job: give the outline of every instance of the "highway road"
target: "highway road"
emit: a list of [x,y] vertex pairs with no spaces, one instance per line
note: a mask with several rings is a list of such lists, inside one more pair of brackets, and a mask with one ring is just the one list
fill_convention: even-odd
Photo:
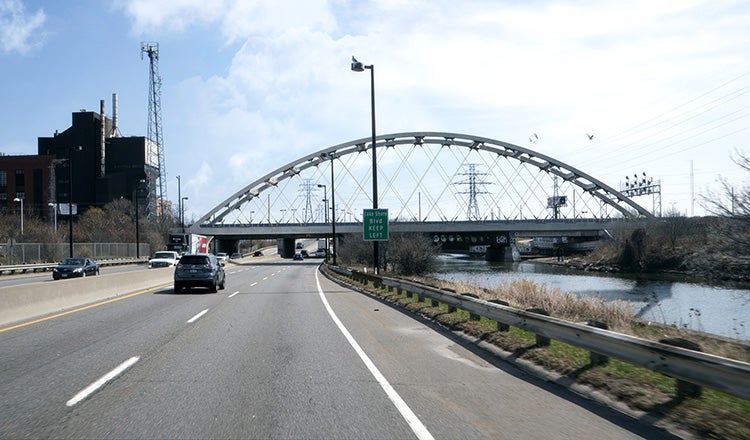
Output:
[[333,283],[316,270],[320,260],[297,262],[264,257],[265,264],[249,259],[227,263],[227,288],[216,294],[194,289],[190,293],[174,294],[171,285],[137,293],[60,316],[0,331],[0,438],[282,438],[481,439],[554,438],[598,439],[672,438],[664,431],[648,426],[552,384],[544,383],[486,355],[463,347],[452,335],[365,295]]

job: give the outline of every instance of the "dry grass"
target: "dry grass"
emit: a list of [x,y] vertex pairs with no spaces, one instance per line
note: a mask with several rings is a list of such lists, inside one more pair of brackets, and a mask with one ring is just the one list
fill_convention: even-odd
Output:
[[422,278],[420,282],[431,284],[441,288],[476,294],[485,301],[496,299],[506,301],[513,307],[521,309],[540,308],[548,312],[552,316],[575,322],[597,321],[606,323],[610,330],[621,332],[628,330],[632,327],[633,311],[631,303],[619,300],[609,301],[595,297],[581,297],[569,292],[563,292],[559,289],[550,289],[546,285],[523,279],[508,282],[500,285],[493,289],[481,288],[466,282],[453,282]]

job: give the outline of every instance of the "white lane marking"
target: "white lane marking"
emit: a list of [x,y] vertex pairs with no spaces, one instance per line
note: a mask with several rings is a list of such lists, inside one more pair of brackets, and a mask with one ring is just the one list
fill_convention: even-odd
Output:
[[140,358],[136,356],[129,359],[84,389],[78,393],[65,404],[70,407],[75,405],[96,391],[104,385],[121,374],[136,363]]
[[187,321],[187,323],[193,323],[209,311],[209,309],[205,309],[197,314]]
[[342,323],[332,309],[325,296],[319,281],[318,270],[315,275],[319,296],[330,316],[355,351],[364,363],[370,372],[380,385],[394,405],[408,424],[419,440],[433,440],[434,438],[411,409],[382,374]]
[[235,291],[235,292],[228,296],[228,298],[231,298],[239,293],[239,291]]
[[253,282],[250,286],[251,287],[255,286],[256,284],[257,286],[257,282]]
[[262,280],[264,281],[268,279],[268,277],[264,277]]

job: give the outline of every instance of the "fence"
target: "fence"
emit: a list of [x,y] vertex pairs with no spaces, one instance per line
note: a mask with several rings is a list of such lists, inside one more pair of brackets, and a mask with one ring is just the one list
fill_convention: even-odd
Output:
[[[10,242],[5,244],[0,244],[0,264],[42,263],[55,262],[69,256],[70,243],[16,243]],[[137,254],[141,257],[146,257],[150,255],[150,244],[141,242],[137,253],[135,243],[73,243],[73,257],[88,257],[96,259],[125,258],[135,258]]]

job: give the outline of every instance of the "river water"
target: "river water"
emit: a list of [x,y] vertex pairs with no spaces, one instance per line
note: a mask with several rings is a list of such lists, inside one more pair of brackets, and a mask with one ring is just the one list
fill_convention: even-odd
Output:
[[487,288],[495,288],[517,279],[526,279],[581,296],[596,296],[609,300],[621,299],[632,303],[635,316],[644,320],[686,328],[742,340],[750,340],[750,286],[714,286],[697,282],[689,282],[680,277],[661,277],[657,279],[614,274],[606,274],[569,269],[562,266],[530,261],[515,263],[501,263],[467,258],[459,255],[440,255],[440,268],[431,276],[450,281],[461,281]]

